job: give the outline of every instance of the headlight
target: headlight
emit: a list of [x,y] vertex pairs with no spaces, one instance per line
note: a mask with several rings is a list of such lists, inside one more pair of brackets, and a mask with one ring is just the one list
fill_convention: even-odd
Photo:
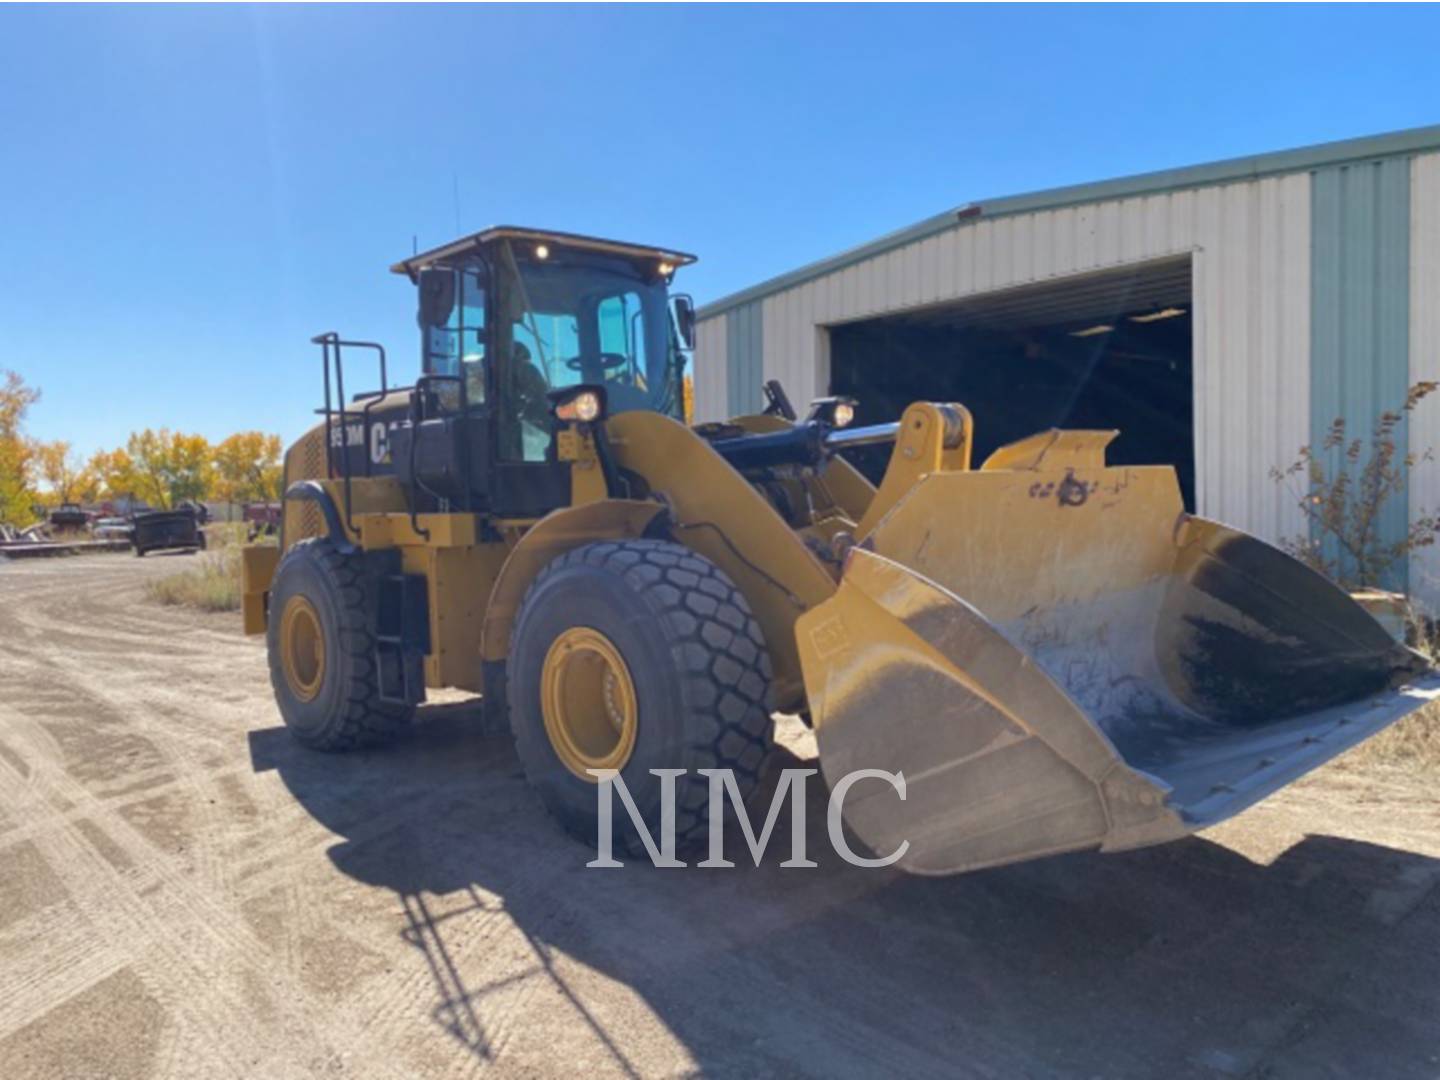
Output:
[[806,420],[819,422],[834,428],[842,428],[850,424],[854,419],[857,402],[852,398],[835,396],[816,399],[811,402],[809,414]]
[[561,421],[589,423],[601,418],[602,404],[599,394],[594,391],[586,390],[578,393],[557,405],[555,409],[555,416]]

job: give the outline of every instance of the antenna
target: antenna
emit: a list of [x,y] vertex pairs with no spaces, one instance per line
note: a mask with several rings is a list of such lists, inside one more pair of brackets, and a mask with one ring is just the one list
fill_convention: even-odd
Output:
[[418,238],[417,234],[412,234],[412,256],[418,255]]

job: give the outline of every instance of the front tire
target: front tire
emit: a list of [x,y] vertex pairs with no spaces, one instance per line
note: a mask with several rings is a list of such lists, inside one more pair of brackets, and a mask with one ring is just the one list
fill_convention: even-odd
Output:
[[[565,831],[588,844],[597,841],[597,781],[584,773],[586,768],[616,768],[656,844],[660,844],[661,784],[650,769],[684,769],[675,786],[677,849],[694,846],[708,829],[708,779],[695,771],[702,768],[731,768],[744,799],[755,789],[774,734],[769,709],[771,664],[761,631],[743,595],[719,567],[677,543],[655,540],[593,542],[559,556],[539,574],[523,600],[513,632],[506,679],[512,732],[527,778]],[[617,791],[612,801],[615,847],[639,856],[645,849]]]
[[372,590],[361,558],[340,553],[328,539],[308,539],[295,544],[282,557],[271,589],[267,633],[270,674],[279,710],[291,735],[303,745],[322,751],[342,751],[386,741],[405,728],[413,717],[414,707],[380,702],[376,678],[375,643],[371,626],[369,594]]

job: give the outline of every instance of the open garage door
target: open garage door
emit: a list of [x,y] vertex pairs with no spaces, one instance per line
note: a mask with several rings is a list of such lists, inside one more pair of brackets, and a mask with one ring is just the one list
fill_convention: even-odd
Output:
[[[1194,467],[1191,260],[1188,256],[984,294],[947,304],[830,327],[831,391],[860,399],[859,424],[894,419],[912,400],[962,401],[975,415],[975,459],[978,463],[997,447],[1050,427],[1119,429],[1122,435],[1110,446],[1109,461],[1119,464],[1170,464],[1176,467],[1186,507],[1194,511]],[[857,457],[857,463],[874,477],[884,470],[884,453]]]

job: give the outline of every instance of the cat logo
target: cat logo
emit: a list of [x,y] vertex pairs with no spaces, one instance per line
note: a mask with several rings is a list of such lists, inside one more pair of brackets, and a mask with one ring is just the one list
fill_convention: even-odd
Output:
[[383,422],[376,422],[371,425],[370,438],[370,456],[372,463],[378,465],[387,463],[389,459],[388,431],[390,426]]

